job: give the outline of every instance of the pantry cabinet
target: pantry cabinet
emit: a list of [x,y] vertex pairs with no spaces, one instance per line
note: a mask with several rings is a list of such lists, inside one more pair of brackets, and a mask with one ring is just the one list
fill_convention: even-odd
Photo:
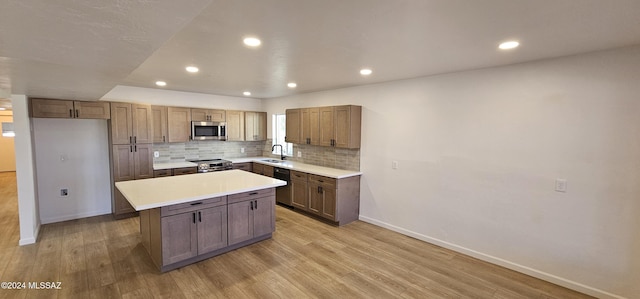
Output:
[[112,144],[124,144],[149,143],[153,143],[153,125],[151,107],[150,105],[123,103],[111,103],[111,112],[110,127]]
[[88,101],[80,101],[62,100],[34,98],[30,100],[31,105],[30,107],[31,117],[40,118],[66,118],[89,119],[109,119],[111,114],[109,102],[99,101],[90,102]]

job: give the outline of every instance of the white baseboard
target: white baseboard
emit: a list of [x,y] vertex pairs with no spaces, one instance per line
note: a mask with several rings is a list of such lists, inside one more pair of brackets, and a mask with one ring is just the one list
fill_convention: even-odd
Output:
[[41,218],[41,222],[42,224],[46,224],[66,221],[97,216],[102,215],[109,214],[111,213],[110,209],[109,211],[96,211],[86,212],[78,214],[72,214],[52,217],[46,218]]
[[577,291],[589,295],[599,298],[624,299],[626,298],[602,290],[573,281],[548,273],[512,262],[451,243],[427,236],[368,217],[360,215],[359,218],[362,221],[391,230],[423,241],[449,249],[478,259],[494,264],[522,273]]
[[35,229],[33,237],[26,238],[22,239],[22,237],[19,241],[19,246],[29,245],[31,244],[35,244],[39,234],[40,226],[41,225],[37,225]]

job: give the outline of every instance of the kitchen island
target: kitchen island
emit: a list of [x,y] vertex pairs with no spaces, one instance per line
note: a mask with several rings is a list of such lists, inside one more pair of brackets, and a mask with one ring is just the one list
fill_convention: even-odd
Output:
[[163,272],[178,268],[199,261],[263,240],[270,238],[275,228],[275,188],[287,184],[283,181],[238,170],[225,171],[148,179],[131,181],[116,182],[116,187],[140,215],[140,228],[142,236],[142,242],[159,270]]

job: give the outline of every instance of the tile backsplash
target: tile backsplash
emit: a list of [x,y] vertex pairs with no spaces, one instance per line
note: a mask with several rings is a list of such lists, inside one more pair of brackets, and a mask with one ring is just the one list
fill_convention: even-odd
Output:
[[[154,163],[162,163],[221,158],[230,158],[253,157],[263,156],[268,157],[279,158],[279,155],[271,154],[272,140],[270,139],[266,141],[250,141],[246,142],[230,141],[192,141],[185,143],[159,143],[153,144],[153,150],[159,152],[159,157],[154,159]],[[287,160],[300,162],[315,165],[333,168],[358,171],[360,168],[360,149],[339,149],[331,147],[327,147],[293,144],[293,151],[294,155],[286,158]],[[297,157],[298,152],[302,152],[302,157]],[[244,148],[244,153],[240,153],[242,148]]]

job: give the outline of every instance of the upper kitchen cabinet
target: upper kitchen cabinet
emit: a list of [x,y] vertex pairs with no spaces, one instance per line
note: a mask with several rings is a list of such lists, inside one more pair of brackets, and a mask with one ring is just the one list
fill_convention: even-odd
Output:
[[263,141],[267,139],[267,112],[245,112],[245,141]]
[[64,100],[42,99],[35,99],[31,99],[31,116],[37,118],[66,118],[89,119],[110,119],[110,103],[101,101],[91,102]]
[[167,112],[167,107],[161,106],[151,106],[152,117],[153,139],[153,143],[162,143],[167,142],[168,128],[167,130],[168,123],[167,116],[168,110]]
[[122,103],[111,103],[111,125],[110,127],[112,140],[112,144],[132,144],[139,143],[143,144],[148,143],[152,143],[153,139],[153,127],[151,106],[149,105]]
[[227,141],[245,141],[245,112],[241,111],[226,111],[226,125]]
[[301,144],[305,144],[336,147],[353,149],[360,148],[361,138],[361,106],[349,105],[337,106],[313,108],[295,109],[286,109],[286,142]]
[[226,110],[207,109],[191,108],[191,121],[205,121],[222,122],[226,122]]
[[191,129],[191,108],[169,107],[167,112],[168,116],[168,142],[185,142],[189,141],[190,137]]
[[289,143],[293,143],[297,144],[304,143],[306,142],[301,142],[301,110],[303,109],[286,109],[286,132],[285,141]]

